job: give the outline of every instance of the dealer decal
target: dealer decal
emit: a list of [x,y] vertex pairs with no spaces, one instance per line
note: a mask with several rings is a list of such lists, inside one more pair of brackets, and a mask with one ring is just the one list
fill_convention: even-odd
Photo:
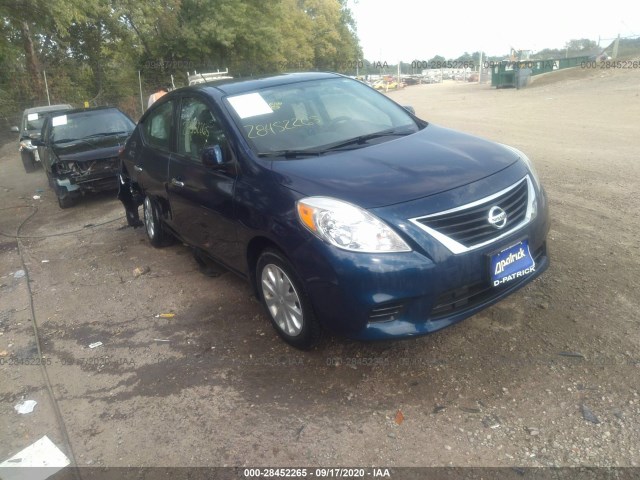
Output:
[[508,275],[503,277],[499,280],[494,280],[493,285],[494,287],[508,282],[527,275],[535,271],[535,265],[526,269],[519,271],[514,274]]
[[529,248],[528,241],[524,240],[503,250],[496,254],[491,256],[491,284],[495,287],[523,277],[535,272],[535,262],[532,257]]

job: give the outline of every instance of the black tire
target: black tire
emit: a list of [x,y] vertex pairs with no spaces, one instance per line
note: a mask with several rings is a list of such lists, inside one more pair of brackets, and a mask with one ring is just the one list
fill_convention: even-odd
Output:
[[34,155],[21,153],[21,157],[24,168],[26,173],[31,173],[37,170],[38,166],[33,156]]
[[165,230],[162,224],[159,207],[156,201],[150,197],[146,196],[143,203],[145,232],[152,246],[158,248],[163,247],[169,244],[171,237]]
[[[289,261],[278,251],[274,249],[266,249],[259,257],[256,267],[256,280],[259,297],[273,326],[280,337],[293,347],[303,350],[308,350],[320,342],[322,335],[322,328],[314,313],[309,299],[298,276]],[[278,298],[277,288],[273,289],[268,288],[272,281],[283,287],[280,291],[282,295]]]
[[72,208],[75,204],[76,199],[75,195],[71,195],[64,187],[60,187],[56,189],[56,194],[58,201],[59,207],[62,209]]

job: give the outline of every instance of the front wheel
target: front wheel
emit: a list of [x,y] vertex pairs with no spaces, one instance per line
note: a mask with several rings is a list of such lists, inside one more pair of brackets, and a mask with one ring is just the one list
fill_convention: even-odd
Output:
[[35,160],[34,155],[29,153],[21,152],[21,157],[24,169],[26,173],[31,173],[37,170],[38,166],[38,165]]
[[260,298],[277,333],[289,344],[298,349],[307,350],[311,348],[320,341],[322,334],[322,329],[311,307],[310,301],[295,271],[287,259],[279,251],[268,249],[263,252],[258,260],[256,268],[256,278]]
[[70,208],[74,206],[76,200],[76,196],[68,192],[67,188],[61,187],[56,187],[56,194],[59,206],[61,209],[65,209]]
[[168,243],[169,237],[167,233],[162,227],[160,213],[157,203],[148,196],[146,196],[143,203],[144,213],[144,223],[147,236],[151,244],[155,247],[159,247],[166,246]]

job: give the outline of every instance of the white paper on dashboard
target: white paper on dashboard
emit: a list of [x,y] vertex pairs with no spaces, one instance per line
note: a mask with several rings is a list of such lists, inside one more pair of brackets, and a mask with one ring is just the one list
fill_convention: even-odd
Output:
[[273,113],[273,110],[259,93],[252,93],[248,94],[240,95],[228,98],[228,100],[240,118],[242,119],[265,114]]
[[52,120],[52,126],[56,126],[65,125],[67,124],[67,117],[66,115],[62,115],[62,116],[53,117]]

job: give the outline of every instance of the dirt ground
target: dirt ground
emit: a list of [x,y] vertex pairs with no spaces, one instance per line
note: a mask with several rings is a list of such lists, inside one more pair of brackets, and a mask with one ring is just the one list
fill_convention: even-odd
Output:
[[[545,275],[500,304],[438,334],[405,341],[366,344],[334,337],[307,354],[291,349],[276,336],[247,284],[230,273],[215,278],[203,277],[185,245],[153,249],[141,229],[128,228],[113,194],[86,197],[74,209],[60,210],[41,170],[25,175],[14,141],[0,149],[0,462],[46,434],[79,466],[637,466],[640,462],[640,302],[638,272],[640,268],[640,70],[585,71],[577,69],[541,78],[528,88],[496,90],[484,85],[449,82],[409,87],[388,95],[400,103],[413,105],[421,118],[517,147],[530,155],[549,196],[552,225],[548,241],[552,264]],[[22,398],[38,401],[33,413],[19,416],[13,408]],[[51,393],[37,364],[37,330]],[[27,276],[15,279],[15,272],[26,267]],[[155,318],[160,313],[175,313],[175,318]],[[90,350],[88,345],[100,341],[104,345]],[[136,277],[135,268],[149,271]],[[31,298],[37,327],[34,331]]]

